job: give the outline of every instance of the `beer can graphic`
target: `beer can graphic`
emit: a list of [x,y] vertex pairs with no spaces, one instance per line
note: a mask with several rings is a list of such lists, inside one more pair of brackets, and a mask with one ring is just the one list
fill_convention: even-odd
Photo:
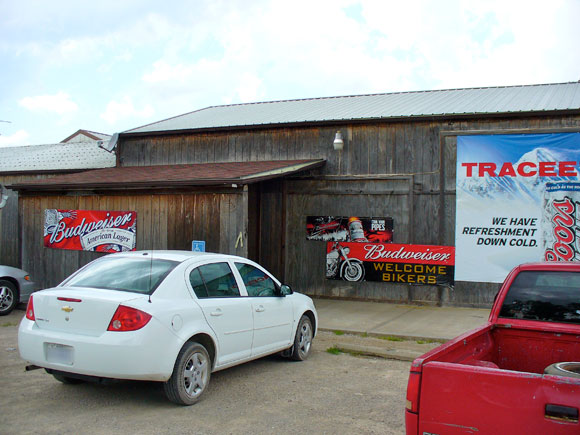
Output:
[[363,226],[361,220],[357,217],[350,217],[348,222],[348,226],[349,236],[351,242],[368,242],[367,238],[366,238]]
[[580,182],[557,182],[553,183],[546,183],[546,189],[544,195],[542,218],[542,231],[544,243],[544,261],[580,261],[580,246],[577,234],[579,227],[578,213],[580,205]]

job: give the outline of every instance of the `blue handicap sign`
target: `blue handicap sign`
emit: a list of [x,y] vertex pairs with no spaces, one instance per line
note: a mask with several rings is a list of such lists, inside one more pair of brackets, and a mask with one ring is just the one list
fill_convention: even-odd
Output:
[[204,241],[199,241],[195,240],[193,241],[192,242],[192,251],[195,252],[205,252],[205,246],[206,242]]

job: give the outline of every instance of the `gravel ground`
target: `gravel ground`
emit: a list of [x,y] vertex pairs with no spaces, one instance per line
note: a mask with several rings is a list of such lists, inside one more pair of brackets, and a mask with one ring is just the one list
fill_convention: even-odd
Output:
[[[26,373],[17,349],[17,325],[24,312],[17,310],[8,316],[0,317],[0,363],[2,367],[0,397],[0,434],[109,434],[113,433],[134,434],[267,434],[305,433],[322,434],[357,433],[364,434],[404,434],[404,409],[406,385],[410,363],[406,361],[358,356],[358,349],[382,349],[392,353],[419,355],[437,344],[432,343],[420,344],[409,341],[400,342],[377,338],[338,334],[322,330],[315,340],[310,358],[304,362],[292,362],[277,356],[268,357],[212,374],[211,382],[203,400],[191,407],[178,407],[166,401],[161,384],[142,382],[121,382],[110,385],[85,384],[77,385],[63,385],[41,370]],[[353,353],[333,354],[326,351],[333,346]]]

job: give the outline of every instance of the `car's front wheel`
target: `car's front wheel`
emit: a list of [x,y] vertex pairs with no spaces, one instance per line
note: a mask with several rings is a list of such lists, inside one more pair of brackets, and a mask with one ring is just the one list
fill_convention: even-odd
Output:
[[191,405],[199,401],[206,389],[209,383],[211,372],[211,360],[207,351],[203,345],[193,342],[188,342],[182,348],[177,358],[171,378],[164,385],[165,393],[169,400],[177,404],[184,405]]
[[7,315],[13,311],[18,302],[19,297],[17,288],[13,283],[7,280],[0,280],[0,316]]
[[300,361],[306,360],[310,352],[312,343],[313,335],[313,329],[311,321],[307,315],[303,315],[300,320],[296,333],[294,343],[292,350],[292,359]]

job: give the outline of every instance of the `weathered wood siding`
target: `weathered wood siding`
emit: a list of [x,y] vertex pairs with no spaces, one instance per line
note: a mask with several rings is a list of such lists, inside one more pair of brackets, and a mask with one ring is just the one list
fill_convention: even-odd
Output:
[[408,243],[411,239],[409,220],[412,215],[412,177],[393,177],[379,180],[345,180],[329,181],[311,180],[289,181],[287,191],[288,199],[286,232],[287,236],[286,281],[296,289],[317,296],[326,296],[407,302],[409,297],[407,286],[371,282],[351,283],[344,281],[327,280],[325,276],[326,260],[326,242],[306,240],[306,217],[310,215],[315,216],[345,216],[394,217],[394,240],[399,243]]
[[154,193],[149,194],[40,196],[20,195],[20,213],[28,217],[24,221],[22,248],[23,267],[44,287],[54,286],[80,267],[103,254],[88,252],[45,248],[43,242],[44,209],[63,209],[121,211],[137,211],[137,237],[136,246],[137,250],[159,249],[191,250],[191,240],[205,240],[207,252],[220,252],[247,256],[246,244],[236,246],[236,238],[241,233],[246,234],[246,192],[239,193],[210,193],[206,192],[175,194],[166,194]]
[[[531,133],[543,129],[580,128],[580,116],[546,116],[537,117],[391,122],[329,126],[264,129],[207,133],[192,133],[122,138],[118,148],[121,166],[134,166],[237,161],[300,159],[326,159],[326,165],[308,176],[295,177],[286,181],[251,186],[234,201],[225,202],[221,199],[202,200],[200,204],[186,195],[123,196],[116,199],[105,196],[97,198],[98,209],[136,209],[138,213],[138,231],[148,232],[147,240],[138,240],[139,248],[188,248],[192,238],[208,241],[208,250],[239,253],[235,241],[240,231],[244,234],[244,251],[301,291],[320,296],[489,307],[498,288],[497,284],[457,282],[454,289],[423,286],[404,286],[367,282],[354,285],[339,281],[324,280],[325,254],[324,243],[305,241],[305,215],[359,215],[393,216],[395,224],[395,241],[406,243],[455,245],[455,192],[456,134],[478,130],[481,134],[526,130]],[[39,255],[30,260],[33,250],[45,249],[29,240],[25,241],[27,262],[45,262],[45,267],[68,268],[49,256]],[[224,241],[209,243],[212,228],[217,226],[207,218],[220,220],[219,228],[227,232]],[[333,151],[332,144],[336,130],[341,130],[345,141],[344,151]],[[79,256],[96,255],[72,253],[61,256],[77,266],[86,261]],[[81,204],[85,199],[62,197],[62,203],[73,202],[70,208],[92,208]],[[27,198],[20,213],[36,210]],[[36,208],[66,208],[53,203]],[[199,211],[194,217],[187,210],[192,208]],[[140,227],[141,215],[146,223],[144,229]]]
[[[324,248],[321,242],[305,242],[305,215],[327,214],[392,216],[395,220],[395,242],[454,245],[455,235],[455,195],[456,133],[478,130],[481,134],[525,130],[532,132],[542,129],[560,129],[568,127],[580,127],[580,116],[546,116],[536,117],[390,122],[329,126],[304,127],[180,134],[122,138],[119,148],[121,166],[130,166],[237,161],[300,159],[326,159],[326,165],[308,177],[297,177],[279,185],[257,188],[258,199],[250,195],[248,216],[259,221],[259,234],[254,249],[258,259],[289,283],[308,293],[322,296],[475,306],[490,306],[498,287],[494,284],[457,282],[454,289],[423,286],[401,286],[369,282],[353,285],[324,279]],[[336,130],[341,130],[345,141],[344,151],[333,151],[332,144]]]
[[250,186],[250,191],[253,192],[254,201],[250,202],[249,219],[249,238],[256,238],[256,249],[249,252],[251,258],[262,265],[281,280],[285,279],[285,221],[285,204],[283,192],[285,188],[284,182],[280,180],[270,180],[270,181]]
[[[4,207],[0,209],[0,264],[21,268],[20,247],[20,227],[18,209],[18,193],[8,189],[8,199]],[[0,184],[5,186],[24,181],[46,178],[49,175],[0,175]]]

